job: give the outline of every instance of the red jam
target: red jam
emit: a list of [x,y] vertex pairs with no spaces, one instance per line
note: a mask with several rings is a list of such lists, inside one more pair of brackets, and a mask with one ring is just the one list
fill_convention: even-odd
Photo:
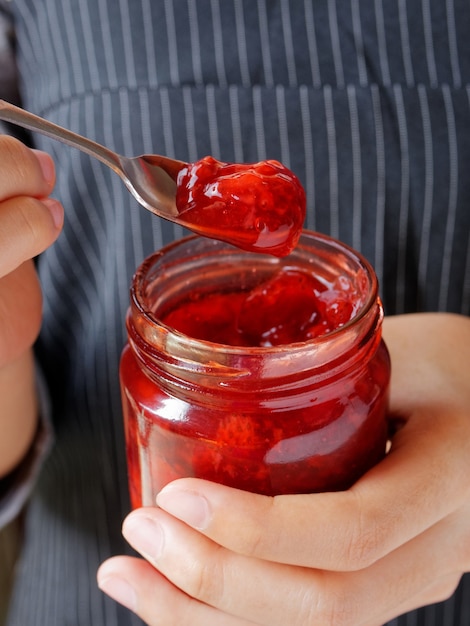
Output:
[[306,213],[306,199],[304,190],[297,177],[279,161],[269,160],[253,164],[237,164],[221,162],[209,156],[180,169],[177,179],[176,204],[179,215],[190,229],[205,236],[225,241],[245,250],[267,253],[277,256],[283,256],[291,253],[299,238]]
[[288,268],[280,270],[268,279],[254,285],[249,290],[217,291],[209,294],[191,293],[172,310],[161,313],[161,320],[167,325],[193,338],[232,346],[267,347],[304,341],[329,333],[349,321],[357,307],[353,293],[346,291],[339,285],[328,287],[313,276],[298,270]]
[[374,272],[360,255],[329,238],[304,231],[293,254],[282,259],[237,250],[218,241],[192,237],[172,245],[146,260],[136,273],[131,290],[131,306],[127,319],[129,342],[122,353],[121,379],[132,506],[154,505],[157,492],[174,478],[194,476],[263,494],[304,493],[346,489],[384,456],[387,436],[386,418],[390,370],[389,354],[381,338],[382,314]]

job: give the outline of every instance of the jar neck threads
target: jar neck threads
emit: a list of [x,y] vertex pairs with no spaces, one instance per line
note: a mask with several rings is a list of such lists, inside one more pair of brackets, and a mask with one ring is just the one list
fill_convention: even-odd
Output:
[[[356,252],[340,243],[325,236],[305,231],[292,255],[281,259],[239,251],[223,243],[192,236],[170,245],[147,259],[136,273],[131,290],[131,305],[127,318],[129,341],[141,365],[149,377],[158,378],[160,384],[182,388],[188,393],[197,388],[199,394],[203,391],[211,396],[222,396],[231,392],[252,397],[262,390],[266,402],[266,392],[273,398],[292,393],[336,377],[359,361],[367,360],[367,354],[376,350],[380,341],[383,315],[375,274],[366,260]],[[161,314],[174,302],[196,293],[249,285],[256,275],[268,276],[284,267],[295,267],[314,274],[327,284],[340,284],[356,302],[353,317],[340,328],[311,340],[266,348],[231,346],[191,338],[165,325],[161,320]]]

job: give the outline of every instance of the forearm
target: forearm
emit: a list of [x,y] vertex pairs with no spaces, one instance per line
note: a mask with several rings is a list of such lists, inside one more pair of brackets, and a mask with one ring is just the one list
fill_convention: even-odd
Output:
[[33,352],[29,350],[13,362],[3,367],[0,371],[0,478],[10,473],[21,461],[29,450],[37,428],[38,414],[38,402],[36,389]]

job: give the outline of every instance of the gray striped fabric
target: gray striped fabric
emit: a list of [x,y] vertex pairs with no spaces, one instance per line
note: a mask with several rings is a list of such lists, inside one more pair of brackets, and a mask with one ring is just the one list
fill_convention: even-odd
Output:
[[[275,157],[293,169],[304,183],[308,198],[307,227],[336,236],[363,252],[377,269],[387,314],[424,310],[470,311],[470,7],[469,2],[445,0],[314,0],[11,0],[16,22],[24,106],[128,155],[154,151],[192,161],[209,153],[224,160],[249,161]],[[141,622],[97,591],[94,572],[105,556],[126,550],[119,527],[128,505],[117,364],[125,336],[123,324],[132,272],[147,254],[184,233],[178,228],[151,217],[135,203],[114,174],[82,154],[41,137],[33,137],[37,145],[53,154],[59,167],[56,193],[66,207],[66,226],[58,242],[38,260],[45,296],[44,325],[37,351],[51,389],[57,445],[48,460],[27,513],[27,536],[9,626],[127,626]],[[470,588],[466,577],[452,600],[392,621],[393,626],[468,626],[470,622]]]

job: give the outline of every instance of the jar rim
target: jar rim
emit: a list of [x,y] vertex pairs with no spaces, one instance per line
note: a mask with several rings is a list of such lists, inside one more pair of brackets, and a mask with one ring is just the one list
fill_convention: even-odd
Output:
[[345,243],[327,235],[304,229],[297,246],[291,254],[281,259],[273,258],[274,262],[286,260],[293,256],[299,248],[315,241],[341,252],[363,269],[369,281],[369,288],[365,300],[351,318],[341,326],[329,332],[307,340],[270,346],[238,346],[213,342],[192,337],[167,325],[145,305],[146,280],[150,269],[159,259],[177,249],[192,242],[200,241],[219,246],[226,250],[253,257],[260,257],[260,253],[252,253],[240,250],[222,242],[205,238],[198,235],[190,235],[177,240],[152,253],[141,264],[134,274],[130,289],[131,315],[137,314],[145,322],[141,326],[146,339],[165,336],[166,349],[176,348],[183,344],[186,350],[216,354],[262,357],[288,354],[292,357],[293,353],[300,352],[311,349],[320,349],[323,345],[348,334],[352,327],[359,325],[370,313],[375,304],[379,307],[379,324],[384,316],[378,293],[378,281],[373,267],[363,255]]

